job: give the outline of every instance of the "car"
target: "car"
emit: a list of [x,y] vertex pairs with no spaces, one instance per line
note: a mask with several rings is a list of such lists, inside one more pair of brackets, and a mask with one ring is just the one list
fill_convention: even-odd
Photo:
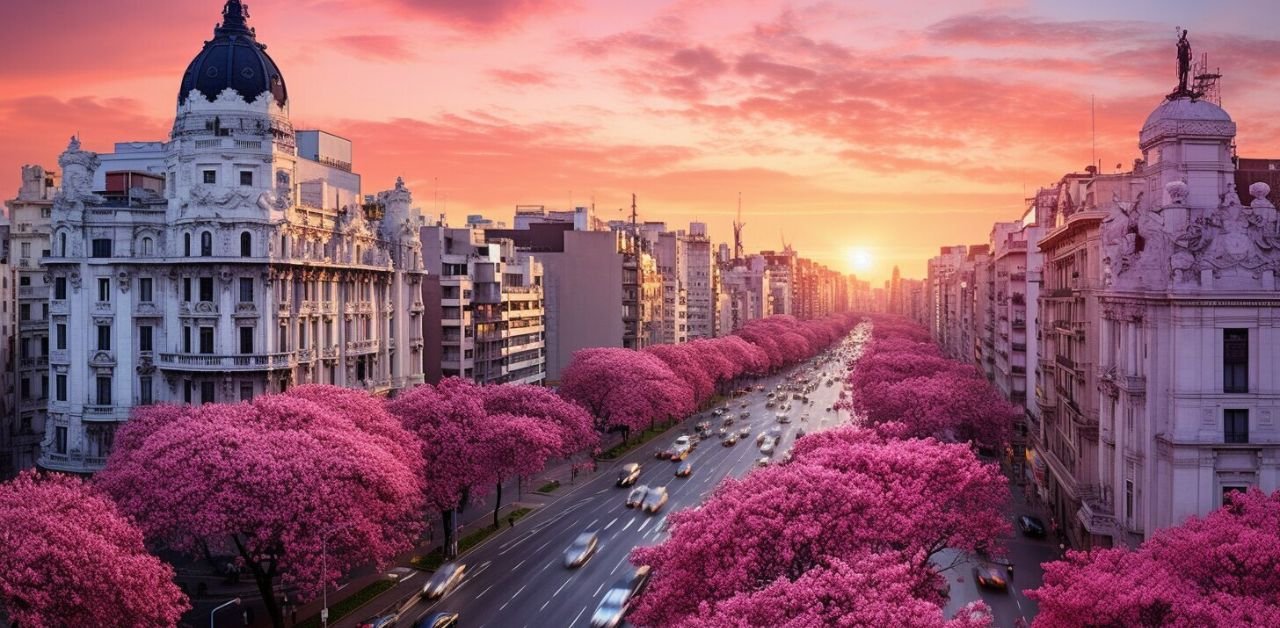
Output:
[[676,440],[673,444],[673,448],[687,447],[691,446],[691,438],[687,435],[682,435],[676,439]]
[[768,434],[764,432],[761,433],[756,436],[756,446],[758,447],[763,446],[764,442],[768,439]]
[[634,485],[638,480],[640,476],[642,468],[640,464],[636,463],[630,463],[623,466],[619,471],[618,478],[616,484],[620,487],[626,487]]
[[690,448],[673,449],[670,460],[675,461],[682,461],[686,459],[690,453]]
[[395,628],[398,624],[398,614],[384,614],[375,616],[365,620],[357,625],[357,628]]
[[771,439],[766,439],[760,447],[760,452],[766,456],[772,456],[774,449],[774,441]]
[[668,494],[665,486],[651,489],[645,497],[641,507],[647,513],[657,513],[668,500]]
[[594,628],[615,628],[621,625],[625,617],[630,611],[637,597],[647,584],[649,576],[649,566],[642,566],[637,568],[631,577],[620,580],[610,587],[592,617],[590,625]]
[[666,449],[660,447],[655,449],[655,453],[654,457],[660,459],[667,459],[670,455],[670,451]]
[[666,460],[675,460],[679,455],[679,451],[674,448],[669,448],[663,451],[665,452],[660,457]]
[[750,435],[752,429],[748,426],[743,426],[738,432],[739,438],[744,438]]
[[973,567],[972,572],[975,583],[980,587],[1001,590],[1007,589],[1007,582],[1004,575],[994,565],[987,563]]
[[594,554],[598,547],[598,534],[592,531],[580,533],[571,545],[564,551],[564,565],[568,568],[573,568],[578,567],[586,563]]
[[1017,518],[1017,525],[1024,535],[1031,537],[1043,538],[1046,534],[1046,529],[1044,523],[1036,517],[1029,515],[1022,515]]
[[733,417],[727,415],[722,422],[722,426],[727,427],[732,426],[735,422]]
[[437,612],[425,617],[414,624],[414,628],[457,628],[459,625],[459,614],[452,612]]
[[685,462],[678,467],[675,473],[675,476],[678,477],[686,478],[690,476],[692,472],[692,466],[690,462]]
[[718,438],[722,440],[726,438],[729,434],[728,429],[723,427],[718,429],[717,434]]
[[769,465],[770,461],[769,457],[762,457],[757,459],[755,465],[758,467],[765,467]]
[[746,419],[750,418],[750,412],[748,411],[744,411],[740,413],[739,418]]
[[772,392],[770,392],[766,395],[768,399],[772,399],[774,398],[776,393]]
[[442,597],[455,587],[463,578],[466,568],[466,564],[455,562],[447,562],[435,571],[423,586],[420,594],[423,599],[431,600]]
[[781,413],[777,415],[777,422],[785,424],[791,422],[790,416],[786,414]]
[[734,445],[738,442],[738,438],[736,434],[731,435],[723,441],[723,446],[729,447]]
[[626,507],[631,508],[638,507],[643,501],[649,489],[643,484],[632,489],[627,496],[625,503]]

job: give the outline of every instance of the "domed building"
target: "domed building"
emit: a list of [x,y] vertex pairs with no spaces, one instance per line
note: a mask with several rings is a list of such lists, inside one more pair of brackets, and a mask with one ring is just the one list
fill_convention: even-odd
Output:
[[239,0],[228,0],[213,34],[187,66],[179,85],[174,123],[168,142],[118,142],[112,154],[85,152],[75,137],[60,158],[62,184],[53,202],[51,253],[45,260],[51,286],[49,374],[52,383],[40,467],[89,474],[102,467],[119,424],[127,420],[133,406],[162,402],[201,403],[238,401],[308,383],[361,387],[383,395],[422,382],[421,217],[403,183],[375,195],[363,195],[360,176],[352,171],[351,142],[318,130],[295,131],[291,123],[285,78],[249,24],[249,9]]

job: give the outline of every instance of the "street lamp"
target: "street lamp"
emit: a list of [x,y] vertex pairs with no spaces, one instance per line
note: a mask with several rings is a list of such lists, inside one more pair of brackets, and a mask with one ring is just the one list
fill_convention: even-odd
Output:
[[322,624],[322,628],[327,628],[329,611],[327,604],[327,587],[325,582],[325,578],[327,574],[327,540],[337,533],[353,526],[355,524],[349,523],[348,524],[336,527],[323,534],[321,538],[322,542],[322,571],[320,576],[322,592],[322,609],[320,615]]
[[219,610],[232,605],[240,605],[241,601],[240,598],[234,598],[227,601],[211,610],[210,615],[210,628],[215,628],[215,615]]

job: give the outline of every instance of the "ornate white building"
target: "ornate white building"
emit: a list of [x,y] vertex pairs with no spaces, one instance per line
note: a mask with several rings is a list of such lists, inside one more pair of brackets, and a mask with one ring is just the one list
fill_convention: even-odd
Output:
[[239,0],[227,0],[222,21],[183,75],[171,137],[167,143],[118,144],[116,154],[100,155],[83,150],[75,137],[59,160],[64,177],[52,207],[52,252],[46,263],[50,281],[50,396],[40,467],[88,474],[102,468],[117,426],[128,418],[132,407],[157,402],[231,402],[305,383],[330,383],[383,393],[422,382],[420,216],[402,182],[375,197],[360,195],[359,177],[350,171],[350,142],[321,132],[294,132],[284,78],[247,24],[248,10]]
[[1104,261],[1098,374],[1101,393],[1098,485],[1088,492],[1079,516],[1096,536],[1109,531],[1116,544],[1135,544],[1158,530],[1220,507],[1226,492],[1254,486],[1269,492],[1280,488],[1280,352],[1280,297],[1275,276],[1280,268],[1280,237],[1276,211],[1265,184],[1249,185],[1249,201],[1242,201],[1235,188],[1234,138],[1237,127],[1228,114],[1188,82],[1189,45],[1181,62],[1182,84],[1148,118],[1139,134],[1143,161],[1133,174],[1140,195],[1134,203],[1114,202],[1101,228]]

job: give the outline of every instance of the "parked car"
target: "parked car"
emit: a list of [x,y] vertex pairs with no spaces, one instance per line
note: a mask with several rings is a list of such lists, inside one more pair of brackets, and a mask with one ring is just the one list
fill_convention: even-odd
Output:
[[668,499],[668,494],[665,486],[651,489],[646,495],[642,504],[642,509],[647,513],[656,513],[664,506]]
[[634,485],[640,476],[642,468],[640,464],[636,463],[629,463],[620,468],[616,486],[625,487]]
[[437,612],[425,617],[414,624],[414,628],[457,628],[459,625],[459,614],[452,612]]
[[462,580],[466,569],[466,564],[455,562],[447,562],[434,572],[424,585],[421,591],[421,597],[428,600],[440,598],[446,594]]
[[984,563],[974,567],[972,570],[974,581],[979,587],[1002,590],[1007,589],[1007,582],[1004,575],[993,565],[988,563]]
[[356,628],[395,628],[398,624],[398,615],[394,614],[384,614],[369,618],[358,624]]
[[632,489],[627,496],[625,503],[626,507],[631,508],[638,507],[643,501],[649,489],[643,484]]
[[650,570],[649,566],[642,566],[637,568],[631,577],[620,580],[613,585],[606,593],[591,619],[591,628],[615,628],[621,625],[625,617],[631,610],[637,597],[647,584]]
[[1017,518],[1017,525],[1024,535],[1031,537],[1043,538],[1046,534],[1046,529],[1044,523],[1036,517],[1029,515],[1022,515]]
[[678,477],[686,478],[690,476],[692,472],[692,466],[690,462],[685,462],[678,467],[675,473],[675,476]]
[[564,551],[564,563],[566,567],[571,568],[578,567],[588,561],[596,551],[598,547],[598,537],[597,533],[589,531],[580,534],[570,546]]
[[765,467],[769,465],[770,461],[768,457],[762,457],[757,459],[755,463],[757,467]]

